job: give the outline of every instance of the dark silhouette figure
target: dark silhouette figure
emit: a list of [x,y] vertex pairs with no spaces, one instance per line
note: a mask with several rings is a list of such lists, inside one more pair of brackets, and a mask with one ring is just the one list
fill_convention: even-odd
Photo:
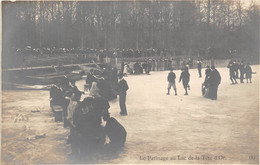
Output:
[[252,70],[250,65],[249,64],[248,62],[245,68],[245,74],[247,82],[248,84],[248,78],[250,81],[251,84],[252,82],[251,80],[252,76]]
[[189,75],[188,67],[185,67],[183,70],[179,79],[179,82],[183,81],[182,82],[183,86],[185,90],[185,94],[183,95],[188,95],[187,89],[189,85],[188,86],[190,79],[190,73]]
[[201,72],[202,68],[202,62],[200,61],[198,61],[198,71],[200,79],[202,76]]
[[221,81],[221,77],[218,71],[216,70],[214,65],[212,66],[211,67],[212,71],[208,82],[209,84],[209,98],[211,98],[213,100],[217,100],[217,97],[218,87]]
[[243,79],[244,81],[245,68],[244,64],[242,61],[239,66],[240,76],[240,83],[244,83],[244,82]]
[[119,99],[120,108],[121,110],[120,115],[127,115],[126,105],[125,104],[126,100],[126,96],[127,92],[126,92],[129,88],[127,82],[124,80],[123,75],[121,72],[118,76],[119,80],[117,91],[118,91]]
[[167,95],[170,95],[170,90],[172,86],[175,92],[175,95],[177,95],[177,91],[175,83],[176,76],[174,72],[173,73],[173,69],[171,69],[169,74],[168,75],[167,79],[169,83],[168,84],[168,91]]
[[126,139],[126,137],[127,133],[125,129],[115,118],[112,117],[111,118],[109,113],[108,113],[103,116],[104,121],[106,121],[105,132],[108,137],[110,141],[110,143],[108,145],[111,147],[123,147],[125,143]]
[[205,71],[205,76],[206,76],[205,80],[209,78],[211,73],[211,70],[209,65],[207,65],[207,69]]
[[235,75],[235,71],[234,64],[232,61],[230,61],[227,67],[229,68],[230,78],[230,79],[232,83],[232,85],[234,84],[238,84],[237,83]]
[[234,66],[235,78],[238,79],[238,73],[239,65],[238,61],[234,61]]

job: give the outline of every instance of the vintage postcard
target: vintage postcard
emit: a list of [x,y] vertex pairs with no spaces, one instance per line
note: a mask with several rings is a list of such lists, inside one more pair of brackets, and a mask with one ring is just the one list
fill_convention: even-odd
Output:
[[31,164],[259,164],[259,33],[260,3],[256,0],[139,0],[71,1],[51,0],[29,1],[10,0],[1,2],[2,37],[1,48],[1,95],[1,164],[6,165]]

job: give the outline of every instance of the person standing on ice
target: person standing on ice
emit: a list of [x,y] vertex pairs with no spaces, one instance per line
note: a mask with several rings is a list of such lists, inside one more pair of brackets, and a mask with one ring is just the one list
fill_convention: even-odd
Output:
[[221,81],[221,77],[218,71],[219,70],[216,70],[214,65],[211,66],[212,71],[208,82],[209,84],[209,98],[211,98],[213,100],[217,100],[217,97],[218,87]]
[[127,115],[126,104],[125,105],[126,99],[126,93],[128,92],[126,92],[129,88],[127,83],[125,79],[124,81],[123,74],[124,73],[119,73],[118,77],[119,79],[118,87],[117,90],[119,97],[119,103],[121,111],[120,114],[121,116],[125,116]]
[[205,66],[208,68],[205,70],[205,77],[206,75],[205,80],[208,79],[209,79],[211,72],[210,66],[209,65]]
[[242,61],[239,66],[240,76],[240,83],[244,83],[243,80],[244,80],[245,68],[243,60]]
[[231,85],[236,84],[237,84],[236,77],[235,76],[234,63],[231,61],[230,61],[227,67],[229,68],[230,78],[230,79],[232,83]]
[[248,78],[250,81],[251,84],[252,82],[251,83],[252,74],[252,70],[249,64],[248,62],[245,68],[245,76],[248,84]]
[[170,90],[172,86],[175,92],[175,97],[177,95],[177,91],[175,83],[176,76],[174,72],[173,73],[173,69],[170,69],[170,73],[168,75],[167,79],[169,83],[168,84],[168,91],[167,95],[170,95]]
[[200,59],[198,62],[198,67],[197,65],[199,76],[200,79],[202,76],[201,72],[202,68],[202,63]]
[[185,67],[183,70],[179,79],[179,83],[182,81],[183,86],[185,90],[185,94],[183,95],[188,95],[187,89],[189,85],[188,86],[190,79],[190,75],[188,69],[188,67]]
[[238,79],[238,74],[239,64],[235,59],[234,64],[234,66],[235,78]]

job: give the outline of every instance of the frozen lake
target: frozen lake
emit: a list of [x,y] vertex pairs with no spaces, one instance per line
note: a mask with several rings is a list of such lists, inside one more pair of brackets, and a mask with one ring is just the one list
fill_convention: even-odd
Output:
[[[202,78],[198,78],[198,72],[195,68],[190,70],[191,78],[190,83],[191,89],[188,96],[184,96],[184,90],[181,83],[176,83],[178,92],[178,96],[174,96],[174,92],[171,88],[171,95],[166,95],[167,89],[167,79],[168,71],[151,72],[151,75],[131,75],[125,78],[129,86],[129,90],[127,96],[127,104],[128,116],[119,116],[120,110],[118,100],[110,103],[110,110],[111,116],[117,119],[125,128],[127,132],[127,139],[124,151],[117,157],[111,160],[101,160],[96,163],[124,163],[141,164],[151,163],[155,164],[160,163],[164,164],[187,163],[223,163],[227,164],[232,163],[240,164],[247,163],[249,164],[254,163],[258,164],[259,134],[259,66],[252,66],[252,70],[258,73],[253,75],[252,84],[248,83],[234,85],[230,85],[229,72],[227,68],[217,68],[222,76],[222,80],[219,89],[217,101],[210,100],[202,97],[201,92],[201,85],[204,80],[204,68]],[[67,158],[70,151],[70,146],[66,144],[66,140],[69,130],[63,128],[63,123],[55,123],[49,107],[49,91],[2,91],[2,163],[31,163],[35,164],[40,163],[71,163]],[[28,137],[44,134],[45,132],[47,137],[34,140],[24,140]],[[79,89],[83,89],[84,80],[77,82]],[[180,71],[175,71],[178,80],[180,75]],[[32,114],[31,110],[39,110],[40,112]]]

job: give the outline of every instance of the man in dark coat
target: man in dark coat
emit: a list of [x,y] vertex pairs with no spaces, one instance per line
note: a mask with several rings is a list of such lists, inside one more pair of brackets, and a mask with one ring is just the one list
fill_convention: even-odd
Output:
[[221,77],[218,71],[216,70],[214,65],[211,66],[212,71],[208,82],[209,84],[209,98],[211,98],[213,100],[217,100],[217,95],[218,87],[221,81]]
[[187,90],[190,79],[190,75],[188,69],[188,67],[185,67],[183,70],[179,79],[179,83],[180,82],[182,81],[184,89],[185,89],[185,94],[183,95],[188,95],[188,94]]
[[176,76],[174,72],[173,73],[173,69],[170,69],[170,73],[168,75],[167,79],[169,83],[168,84],[168,91],[167,95],[170,95],[170,90],[172,86],[175,92],[175,97],[177,95],[177,91],[175,83]]
[[[112,70],[110,78],[110,82],[113,93],[114,94],[116,94],[116,88],[118,83],[117,72],[117,68],[112,68]],[[116,95],[115,96],[116,98]]]
[[100,125],[102,121],[101,122],[101,117],[105,114],[107,114],[110,107],[108,100],[102,97],[95,97],[92,102],[93,107],[96,112],[97,112],[98,116],[96,120]]
[[247,82],[248,84],[248,78],[250,81],[251,84],[252,82],[251,83],[252,74],[252,70],[249,64],[248,62],[245,68],[245,74]]
[[104,121],[106,121],[105,132],[108,137],[110,141],[109,146],[112,147],[120,147],[124,146],[126,139],[126,137],[127,133],[125,129],[115,118],[112,117],[111,118],[109,113],[107,113],[107,114],[103,116]]
[[211,70],[209,65],[207,65],[207,70],[206,68],[205,73],[206,77],[205,80],[209,78],[211,73]]
[[211,70],[209,65],[205,66],[208,68],[205,70],[205,79],[203,84],[202,85],[202,95],[207,98],[208,98],[209,94],[209,79],[211,74]]
[[57,85],[53,85],[50,89],[50,106],[52,107],[54,105],[58,105],[62,106],[63,102],[63,95],[62,90],[59,86],[59,84],[55,84]]
[[100,79],[99,80],[97,86],[99,89],[100,90],[99,93],[101,96],[110,101],[111,100],[112,100],[116,98],[114,93],[113,92],[113,91],[109,82],[107,79],[102,78]]
[[150,61],[147,62],[147,67],[146,74],[150,75],[150,70],[151,72],[152,65]]
[[242,61],[239,66],[240,74],[240,83],[244,83],[243,80],[244,80],[245,68],[243,61]]
[[117,91],[118,91],[119,99],[120,108],[121,110],[120,115],[124,116],[127,115],[126,104],[125,106],[126,98],[126,92],[129,88],[127,83],[124,79],[123,77],[123,73],[121,73],[118,75],[119,81]]
[[[138,62],[135,62],[134,67],[134,74],[140,74],[139,71],[139,67]],[[122,72],[123,74],[123,71]]]
[[234,62],[234,66],[235,78],[238,79],[238,73],[239,65],[238,61],[235,60]]
[[229,68],[230,78],[230,79],[232,83],[232,85],[234,84],[238,84],[237,83],[235,75],[235,69],[234,71],[235,67],[234,69],[234,63],[231,61],[230,61],[227,67]]
[[202,67],[202,63],[199,59],[198,63],[198,67],[197,65],[198,69],[199,76],[201,79],[202,76],[201,71]]

